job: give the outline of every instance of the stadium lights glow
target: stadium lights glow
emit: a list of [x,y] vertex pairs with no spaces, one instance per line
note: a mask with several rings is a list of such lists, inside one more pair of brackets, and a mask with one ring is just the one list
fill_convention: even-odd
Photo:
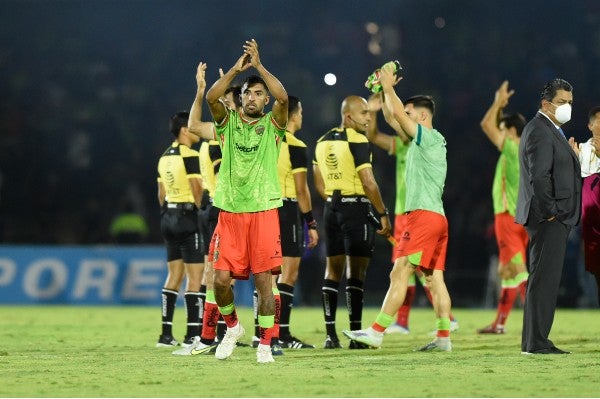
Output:
[[337,76],[332,73],[327,73],[324,77],[324,81],[327,85],[331,86],[335,85],[337,81]]

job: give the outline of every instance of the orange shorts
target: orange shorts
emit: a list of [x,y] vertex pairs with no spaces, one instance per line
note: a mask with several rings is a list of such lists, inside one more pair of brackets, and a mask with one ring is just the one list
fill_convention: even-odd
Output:
[[[393,236],[397,244],[401,241],[402,235],[406,226],[407,218],[407,214],[395,214],[394,225]],[[394,263],[397,257],[395,247],[392,251],[392,264]]]
[[417,210],[407,213],[403,230],[398,238],[396,247],[394,251],[394,259],[406,256],[411,264],[419,266],[423,268],[435,270],[445,270],[445,265],[448,241],[448,225],[446,217],[440,214],[434,212],[423,210]]
[[526,230],[523,226],[515,222],[514,217],[507,212],[495,215],[495,221],[494,225],[496,238],[499,252],[499,260],[500,264],[505,265],[511,262],[515,264],[519,264],[524,265],[526,261],[526,256],[528,237]]
[[279,274],[281,270],[282,258],[280,235],[279,215],[277,208],[265,211],[246,213],[232,213],[221,210],[213,239],[211,243],[215,270],[225,270],[230,271],[232,278],[248,280],[250,273],[256,274],[269,271],[273,274]]

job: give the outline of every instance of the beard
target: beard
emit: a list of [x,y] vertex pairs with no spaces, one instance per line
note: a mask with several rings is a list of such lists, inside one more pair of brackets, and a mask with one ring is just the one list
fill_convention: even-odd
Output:
[[244,114],[249,117],[254,118],[258,118],[262,116],[263,114],[263,108],[259,109],[256,105],[252,104],[254,105],[251,108],[247,106],[243,108]]

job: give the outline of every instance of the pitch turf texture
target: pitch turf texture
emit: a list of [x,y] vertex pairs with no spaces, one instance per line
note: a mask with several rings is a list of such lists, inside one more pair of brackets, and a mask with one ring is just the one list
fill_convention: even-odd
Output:
[[[495,310],[453,309],[461,329],[452,335],[454,351],[450,353],[432,353],[412,352],[415,348],[430,341],[428,334],[435,323],[431,309],[413,309],[410,316],[411,334],[407,336],[393,335],[386,337],[382,348],[377,350],[349,350],[340,330],[347,327],[347,314],[342,307],[338,312],[338,328],[341,340],[346,348],[339,350],[322,350],[325,335],[321,309],[296,307],[292,315],[292,332],[318,348],[311,350],[288,350],[272,364],[256,364],[255,349],[238,347],[229,360],[218,361],[212,355],[172,356],[170,348],[155,348],[160,326],[160,309],[149,307],[62,307],[55,306],[15,307],[0,307],[0,397],[596,397],[600,396],[600,319],[598,310],[558,310],[551,337],[557,346],[574,352],[569,355],[524,356],[520,354],[521,310],[513,309],[505,335],[476,335],[475,330],[494,319]],[[241,308],[238,313],[247,333],[241,341],[249,343],[253,330],[251,309]],[[177,307],[173,331],[180,340],[185,330],[185,310]],[[368,307],[363,317],[365,327],[373,320],[378,310]]]

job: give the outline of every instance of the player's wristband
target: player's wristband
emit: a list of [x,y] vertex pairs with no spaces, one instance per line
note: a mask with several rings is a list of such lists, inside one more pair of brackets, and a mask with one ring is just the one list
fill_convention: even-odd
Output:
[[317,224],[313,216],[312,211],[309,211],[305,213],[302,213],[302,217],[307,224],[309,229],[313,229],[316,230],[317,228]]

